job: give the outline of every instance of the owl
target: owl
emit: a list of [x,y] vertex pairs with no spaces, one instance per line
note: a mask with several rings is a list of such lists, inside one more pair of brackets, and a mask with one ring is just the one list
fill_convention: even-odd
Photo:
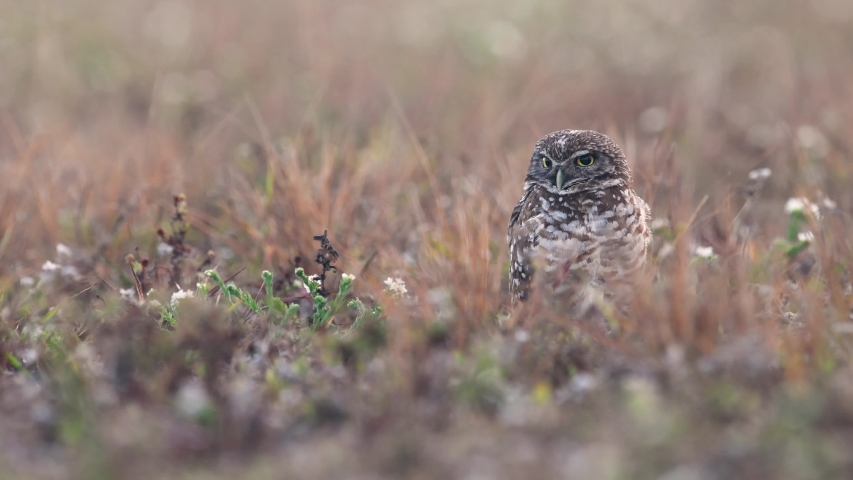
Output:
[[528,297],[535,265],[541,265],[549,283],[555,286],[580,282],[605,286],[625,280],[642,268],[651,236],[648,220],[651,214],[648,205],[632,190],[632,175],[622,150],[606,135],[591,130],[562,130],[547,135],[536,143],[525,180],[523,195],[511,214],[508,229],[510,264],[510,289],[516,299],[523,300]]

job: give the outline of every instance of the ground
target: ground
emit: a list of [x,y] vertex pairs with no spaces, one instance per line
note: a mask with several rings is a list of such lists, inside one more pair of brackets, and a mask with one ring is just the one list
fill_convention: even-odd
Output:
[[[565,478],[628,479],[849,478],[853,473],[853,370],[850,364],[853,177],[853,3],[839,0],[436,1],[224,0],[73,0],[30,2],[0,2],[0,479],[118,478]],[[651,205],[655,235],[647,270],[629,306],[601,301],[588,318],[573,318],[559,299],[540,294],[513,306],[507,288],[506,226],[537,138],[564,127],[602,130],[622,145],[635,173],[636,189]]]

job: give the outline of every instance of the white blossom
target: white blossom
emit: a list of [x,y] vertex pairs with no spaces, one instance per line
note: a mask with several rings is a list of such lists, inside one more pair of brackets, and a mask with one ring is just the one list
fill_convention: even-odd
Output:
[[765,167],[766,168],[760,168],[753,170],[749,172],[748,177],[751,180],[763,180],[771,176],[772,172],[770,169]]
[[404,296],[407,292],[407,289],[404,280],[400,278],[396,278],[388,277],[384,282],[387,287],[386,290],[395,298]]
[[49,260],[45,261],[41,268],[41,274],[40,276],[41,282],[52,283],[61,272],[62,266]]
[[41,268],[42,272],[47,273],[53,273],[58,271],[62,268],[60,265],[48,260],[49,261],[45,261]]
[[19,282],[22,287],[31,287],[35,284],[35,280],[31,277],[27,276],[23,276],[25,277],[20,278]]
[[123,288],[119,290],[119,294],[121,298],[130,301],[134,301],[138,300],[138,296],[136,290],[133,288]]
[[308,279],[309,283],[307,284],[303,283],[303,287],[307,292],[311,293],[310,283],[318,283],[319,285],[320,279],[319,275],[313,275],[308,277]]
[[709,259],[715,256],[713,249],[713,247],[709,246],[697,246],[694,253],[697,257]]
[[121,299],[130,303],[137,306],[141,306],[143,302],[140,301],[138,294],[135,288],[131,287],[132,288],[127,288],[119,289],[119,294]]
[[342,279],[345,280],[354,281],[356,277],[354,275],[346,273],[343,273],[342,275]]
[[68,246],[61,243],[58,243],[56,246],[57,257],[71,257],[72,255],[72,250]]
[[807,211],[817,215],[819,214],[819,207],[815,204],[811,203],[807,198],[801,197],[793,197],[788,199],[785,205],[785,212],[789,214],[796,212],[805,212]]
[[173,247],[163,242],[160,242],[157,247],[157,252],[160,257],[171,255],[173,251]]
[[799,242],[813,242],[815,238],[813,233],[809,231],[802,231],[804,232],[799,232],[797,237]]
[[170,303],[173,307],[177,305],[178,302],[184,299],[194,297],[194,292],[190,290],[183,290],[178,284],[178,291],[174,292],[171,297]]

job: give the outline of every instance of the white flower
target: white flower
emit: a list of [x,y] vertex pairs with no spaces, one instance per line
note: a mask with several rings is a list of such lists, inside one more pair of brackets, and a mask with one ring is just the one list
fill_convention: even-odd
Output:
[[799,232],[797,237],[799,242],[813,242],[815,238],[813,233],[809,231],[805,231],[803,232]]
[[319,284],[320,280],[319,275],[313,275],[308,277],[309,284],[307,284],[303,283],[303,287],[307,292],[311,293],[310,283],[315,283]]
[[157,247],[157,252],[160,257],[171,255],[173,251],[173,247],[163,242],[160,242]]
[[697,246],[695,249],[695,255],[698,257],[709,259],[715,256],[712,246]]
[[42,272],[47,273],[53,273],[61,269],[62,268],[60,265],[48,260],[48,261],[44,262],[44,263],[41,268]]
[[129,288],[119,289],[119,294],[121,299],[136,306],[140,306],[144,303],[140,301],[137,291],[134,287]]
[[404,280],[400,278],[396,278],[388,277],[384,282],[387,287],[386,290],[395,298],[404,296],[407,292],[407,289]]
[[133,288],[124,288],[119,290],[120,297],[125,300],[132,301],[138,300],[138,296],[136,290]]
[[50,283],[54,281],[61,272],[62,266],[49,260],[45,261],[41,268],[41,273],[40,278],[42,282]]
[[796,212],[803,212],[808,211],[815,215],[819,215],[819,207],[815,204],[812,203],[807,199],[803,197],[793,197],[788,199],[785,205],[785,212],[789,214]]
[[356,277],[354,275],[346,273],[343,273],[342,275],[342,279],[345,280],[354,281]]
[[26,287],[31,287],[35,284],[35,280],[31,277],[27,276],[23,276],[25,277],[20,278],[19,282],[21,286]]
[[60,257],[71,257],[72,255],[72,250],[67,246],[59,242],[56,246],[57,256]]
[[788,199],[785,205],[785,212],[789,214],[799,211],[803,210],[807,201],[807,200],[800,198],[792,198],[794,197]]
[[834,201],[827,197],[824,197],[821,203],[825,207],[830,210],[833,210],[837,208],[837,204]]
[[177,305],[178,302],[184,299],[194,297],[194,292],[190,290],[183,290],[178,284],[178,291],[174,292],[171,297],[170,303],[173,307]]
[[766,168],[761,168],[753,170],[749,172],[748,177],[751,180],[763,180],[771,176],[772,172],[770,169],[765,167]]

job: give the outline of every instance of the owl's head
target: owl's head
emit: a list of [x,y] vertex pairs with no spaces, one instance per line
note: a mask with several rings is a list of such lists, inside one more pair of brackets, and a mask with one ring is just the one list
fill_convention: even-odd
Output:
[[630,185],[632,181],[631,173],[622,150],[607,136],[598,132],[589,130],[562,130],[546,135],[536,143],[525,182],[538,184],[555,193],[571,193],[606,186]]

